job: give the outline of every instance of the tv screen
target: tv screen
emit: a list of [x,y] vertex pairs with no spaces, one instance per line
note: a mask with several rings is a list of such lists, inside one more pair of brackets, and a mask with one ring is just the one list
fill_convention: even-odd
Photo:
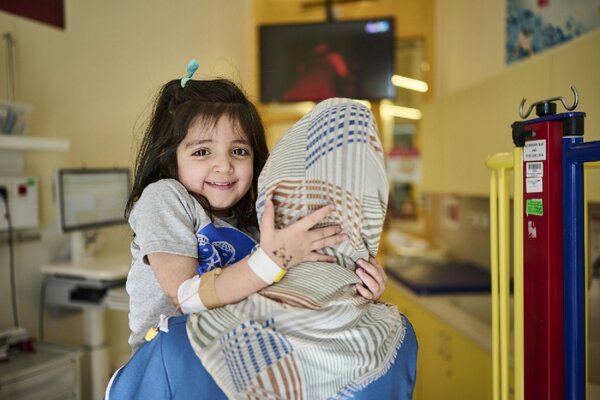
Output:
[[264,25],[259,28],[260,74],[261,102],[319,101],[331,97],[346,97],[359,99],[376,100],[396,97],[391,81],[394,70],[394,21],[391,17],[382,19],[342,21],[337,22],[284,25]]

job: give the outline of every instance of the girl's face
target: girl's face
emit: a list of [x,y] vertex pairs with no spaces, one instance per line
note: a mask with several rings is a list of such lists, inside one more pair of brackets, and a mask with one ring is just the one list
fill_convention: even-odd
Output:
[[236,127],[228,116],[222,116],[214,128],[200,119],[196,120],[189,128],[186,136],[177,149],[178,178],[190,193],[204,196],[210,204],[216,216],[223,217],[230,215],[230,210],[248,191],[252,185],[253,173],[253,154],[250,144],[243,134]]

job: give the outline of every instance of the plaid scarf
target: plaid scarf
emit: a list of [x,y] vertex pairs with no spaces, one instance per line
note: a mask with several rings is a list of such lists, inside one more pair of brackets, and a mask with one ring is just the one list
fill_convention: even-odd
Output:
[[345,99],[331,99],[320,103],[289,130],[275,147],[260,176],[257,209],[260,221],[267,196],[271,196],[275,205],[277,228],[284,227],[326,204],[334,203],[337,209],[318,226],[340,224],[351,239],[322,251],[336,257],[337,263],[305,262],[289,270],[283,280],[240,302],[189,317],[187,329],[192,347],[205,367],[228,397],[256,399],[306,399],[347,398],[384,374],[390,367],[404,338],[406,326],[395,306],[368,301],[357,294],[354,285],[360,281],[354,272],[355,260],[376,254],[387,206],[388,188],[382,149],[371,112],[361,104]]

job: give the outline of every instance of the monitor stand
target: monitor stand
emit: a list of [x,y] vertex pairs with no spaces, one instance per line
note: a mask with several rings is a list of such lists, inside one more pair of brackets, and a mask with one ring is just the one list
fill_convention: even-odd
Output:
[[77,231],[71,233],[70,243],[71,247],[71,261],[76,264],[82,261],[89,260],[93,258],[97,246],[98,232],[96,231]]

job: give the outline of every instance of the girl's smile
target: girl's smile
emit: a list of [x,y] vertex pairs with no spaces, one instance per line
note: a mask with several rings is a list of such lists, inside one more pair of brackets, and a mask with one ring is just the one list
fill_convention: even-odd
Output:
[[228,189],[233,186],[234,183],[235,185],[235,182],[226,182],[222,183],[216,182],[206,182],[206,184],[213,186],[214,186],[217,188],[224,189]]

